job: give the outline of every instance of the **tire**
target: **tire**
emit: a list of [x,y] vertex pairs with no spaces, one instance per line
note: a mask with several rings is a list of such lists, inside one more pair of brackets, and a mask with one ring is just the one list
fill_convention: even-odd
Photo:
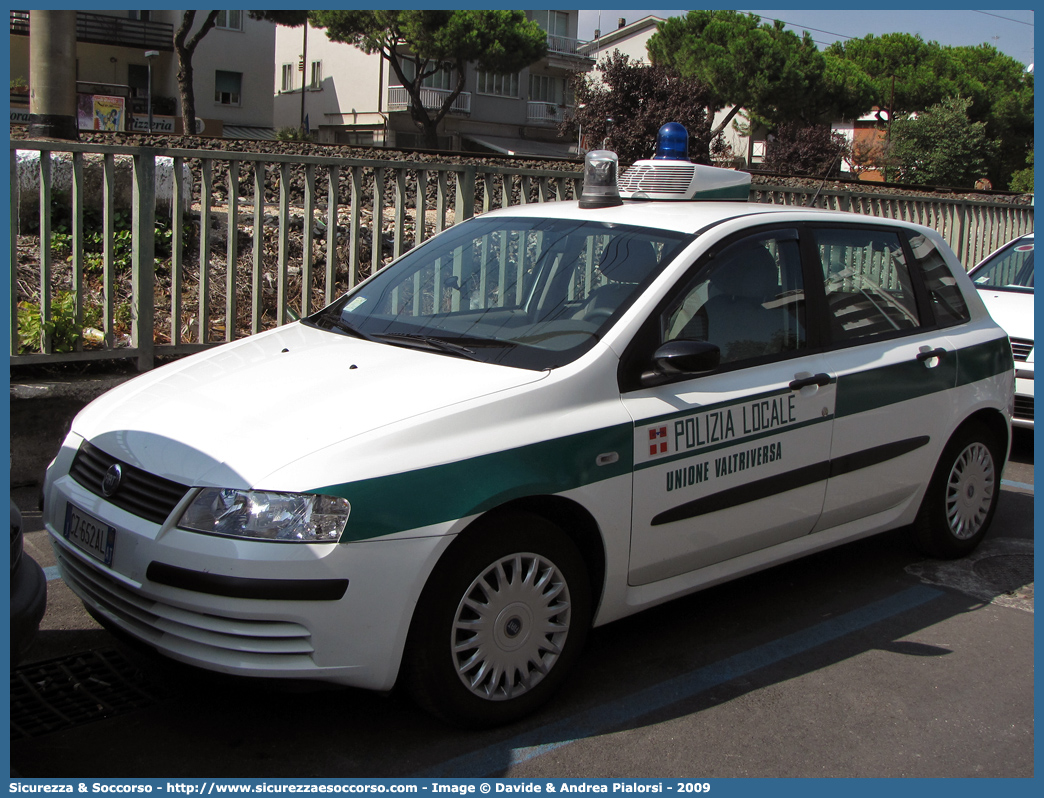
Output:
[[956,432],[947,445],[933,474],[913,528],[914,542],[923,553],[941,559],[954,559],[971,553],[983,539],[995,512],[999,498],[1003,458],[995,435],[985,426],[977,422],[969,422]]
[[407,684],[415,700],[425,709],[456,726],[483,728],[512,722],[534,711],[556,692],[579,656],[591,621],[591,593],[587,570],[576,545],[559,529],[539,516],[519,514],[484,522],[456,542],[443,557],[421,595],[411,627],[406,664]]

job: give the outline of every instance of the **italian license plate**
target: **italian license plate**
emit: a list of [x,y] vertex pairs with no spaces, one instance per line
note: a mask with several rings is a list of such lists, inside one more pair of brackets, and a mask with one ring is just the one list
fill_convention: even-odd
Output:
[[97,519],[70,503],[67,507],[63,536],[72,544],[108,566],[112,565],[116,534],[116,529]]

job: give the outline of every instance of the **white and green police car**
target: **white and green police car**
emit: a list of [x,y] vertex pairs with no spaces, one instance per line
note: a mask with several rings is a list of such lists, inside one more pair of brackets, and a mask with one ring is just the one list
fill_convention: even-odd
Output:
[[98,619],[183,662],[238,675],[323,680],[382,691],[404,683],[425,707],[456,723],[479,726],[517,719],[547,700],[575,664],[589,629],[679,596],[838,544],[908,524],[924,551],[943,558],[967,554],[981,541],[996,508],[1009,441],[1013,394],[1012,349],[948,247],[934,231],[901,221],[747,202],[749,175],[693,165],[684,159],[684,131],[665,129],[657,156],[617,176],[615,156],[602,150],[588,155],[582,200],[511,207],[452,226],[310,318],[200,354],[139,377],[93,402],[78,415],[45,480],[45,518],[65,581]]

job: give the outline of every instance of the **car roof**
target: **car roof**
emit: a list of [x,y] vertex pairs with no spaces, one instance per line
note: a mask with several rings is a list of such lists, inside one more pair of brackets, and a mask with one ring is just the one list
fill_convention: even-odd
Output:
[[494,216],[533,217],[582,220],[641,226],[692,234],[724,221],[746,217],[780,217],[780,221],[796,221],[814,218],[828,220],[883,224],[900,224],[905,227],[914,227],[894,220],[829,210],[744,202],[696,201],[655,201],[625,202],[621,205],[592,209],[580,209],[578,201],[556,201],[513,206],[486,213],[483,217]]

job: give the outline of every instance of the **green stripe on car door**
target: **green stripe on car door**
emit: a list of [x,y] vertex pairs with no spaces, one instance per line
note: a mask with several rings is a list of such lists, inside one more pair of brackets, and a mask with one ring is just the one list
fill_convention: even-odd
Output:
[[941,358],[937,366],[929,369],[922,361],[910,360],[877,368],[867,369],[838,377],[838,383],[835,416],[841,418],[943,391],[989,378],[1012,368],[1010,348],[1006,340],[1002,338],[960,349]]
[[374,538],[485,512],[510,500],[528,496],[556,494],[607,479],[631,473],[633,469],[633,428],[629,423],[555,439],[446,464],[319,489],[317,493],[341,496],[349,500],[352,509],[342,542]]

